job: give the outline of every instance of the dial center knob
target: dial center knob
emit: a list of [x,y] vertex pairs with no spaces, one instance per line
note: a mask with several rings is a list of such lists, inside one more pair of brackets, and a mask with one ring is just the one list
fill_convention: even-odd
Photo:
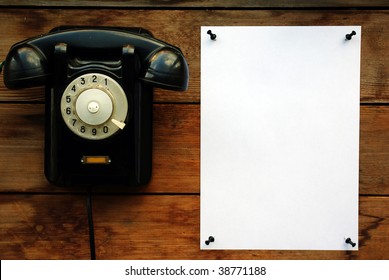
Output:
[[100,107],[99,103],[95,101],[91,101],[88,105],[88,111],[93,114],[97,113],[98,112]]
[[112,100],[108,93],[100,89],[96,88],[92,88],[84,91],[79,95],[76,101],[76,112],[80,119],[84,122],[91,125],[99,125],[105,123],[111,116],[113,112],[113,105]]

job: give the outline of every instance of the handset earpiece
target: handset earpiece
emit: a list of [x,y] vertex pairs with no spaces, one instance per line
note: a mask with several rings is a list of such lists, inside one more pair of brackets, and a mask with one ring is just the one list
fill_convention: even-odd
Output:
[[4,63],[4,82],[8,89],[17,89],[37,86],[44,85],[47,80],[48,72],[48,65],[46,58],[42,52],[38,49],[30,45],[26,44],[24,45],[20,45],[12,48],[7,57]]
[[172,90],[176,90],[181,91],[186,90],[188,86],[188,82],[189,72],[187,63],[182,53],[175,49],[168,47],[162,47],[153,52],[146,58],[146,62],[143,69],[141,79],[145,82],[149,84],[154,86]]

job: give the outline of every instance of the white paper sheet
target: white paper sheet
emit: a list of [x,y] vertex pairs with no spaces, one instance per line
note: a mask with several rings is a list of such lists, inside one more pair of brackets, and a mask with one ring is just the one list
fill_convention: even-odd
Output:
[[[213,27],[201,27],[201,222],[200,249],[297,249],[320,250],[358,250],[358,183],[359,161],[359,108],[361,28],[357,26],[295,27]],[[344,36],[354,30],[357,34],[347,41]],[[345,243],[347,237],[356,243],[355,247]],[[217,35],[216,40],[211,40],[207,30]],[[210,235],[216,240],[205,245]]]

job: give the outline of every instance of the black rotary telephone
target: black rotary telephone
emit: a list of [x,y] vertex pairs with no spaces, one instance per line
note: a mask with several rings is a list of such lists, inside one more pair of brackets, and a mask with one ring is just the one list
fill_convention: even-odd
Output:
[[186,90],[188,82],[188,65],[180,49],[152,37],[151,33],[146,30],[137,28],[71,27],[58,27],[46,34],[20,42],[12,46],[4,64],[4,83],[10,89],[18,89],[42,85],[46,85],[45,110],[45,175],[51,183],[62,186],[107,184],[136,185],[146,184],[151,179],[152,145],[152,122],[153,86],[173,90]]

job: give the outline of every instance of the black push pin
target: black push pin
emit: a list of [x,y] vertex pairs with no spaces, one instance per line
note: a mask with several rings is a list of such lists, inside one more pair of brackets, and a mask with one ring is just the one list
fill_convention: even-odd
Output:
[[205,241],[205,244],[208,245],[212,242],[216,241],[214,240],[216,239],[212,236],[209,236],[208,240]]
[[207,33],[208,34],[210,35],[211,40],[216,40],[216,34],[213,34],[211,30],[208,30]]
[[345,35],[346,39],[346,40],[350,40],[353,38],[351,37],[357,34],[355,33],[357,32],[353,31],[349,34],[347,34]]
[[345,241],[345,243],[349,244],[353,247],[357,246],[356,245],[356,243],[355,243],[350,239],[352,238],[347,238]]

